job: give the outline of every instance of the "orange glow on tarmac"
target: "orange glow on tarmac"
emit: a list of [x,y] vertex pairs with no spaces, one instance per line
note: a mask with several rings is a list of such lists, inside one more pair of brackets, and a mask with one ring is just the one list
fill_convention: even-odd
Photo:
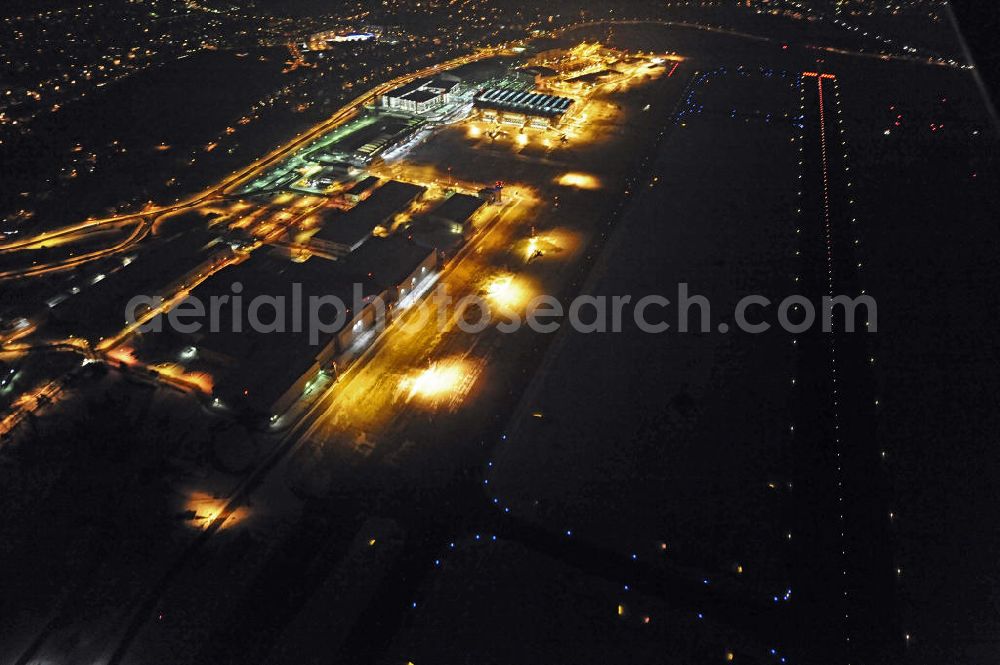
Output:
[[139,364],[137,358],[135,357],[133,349],[127,346],[124,346],[113,349],[106,354],[108,358],[128,366],[135,366]]
[[172,363],[166,363],[152,366],[156,371],[164,376],[197,388],[207,395],[211,395],[214,381],[212,376],[203,372],[187,372],[183,365]]
[[462,381],[462,370],[461,365],[456,363],[442,364],[435,363],[415,376],[404,379],[404,383],[408,388],[410,397],[420,396],[426,398],[434,398],[453,391]]
[[501,273],[490,278],[484,285],[485,296],[491,305],[502,311],[512,311],[527,304],[530,297],[530,291],[522,281],[509,273]]
[[536,237],[531,237],[528,242],[525,251],[525,256],[529,260],[539,254],[539,239]]
[[[212,495],[206,492],[193,491],[184,504],[184,511],[191,511],[194,515],[190,523],[197,528],[202,529],[208,528],[214,521],[222,516],[226,505],[226,500]],[[247,518],[249,514],[249,510],[244,505],[232,510],[219,527],[221,529],[231,527]]]
[[599,179],[592,175],[578,172],[568,172],[556,179],[556,183],[562,186],[588,190],[596,190],[601,188],[601,184]]
[[469,392],[479,373],[479,368],[472,363],[460,358],[454,358],[434,362],[428,367],[422,370],[412,372],[401,379],[399,387],[406,395],[407,401],[416,399],[433,408],[446,404],[453,408],[459,404]]

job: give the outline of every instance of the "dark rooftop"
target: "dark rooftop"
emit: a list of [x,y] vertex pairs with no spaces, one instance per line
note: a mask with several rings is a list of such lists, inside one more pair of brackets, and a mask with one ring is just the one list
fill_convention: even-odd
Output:
[[280,349],[272,349],[266,356],[254,357],[250,367],[240,364],[229,368],[218,377],[214,377],[213,392],[226,403],[232,405],[237,404],[263,413],[274,404],[307,372],[314,366],[319,370],[316,354],[285,347]]
[[568,82],[580,82],[593,83],[601,79],[622,73],[612,69],[606,69],[597,72],[593,72],[571,78]]
[[450,223],[444,223],[425,217],[416,221],[406,229],[405,234],[419,246],[448,255],[454,254],[464,243],[466,239],[465,235],[455,231]]
[[376,176],[368,176],[353,185],[347,192],[349,194],[358,195],[363,193],[377,184],[381,180]]
[[436,77],[427,83],[425,87],[432,88],[441,89],[446,91],[450,91],[458,85],[459,81],[441,77]]
[[520,69],[520,71],[534,75],[537,75],[545,78],[557,76],[558,72],[551,68],[543,66],[535,66]]
[[430,214],[435,217],[455,223],[459,224],[463,224],[471,218],[478,210],[484,206],[486,202],[481,197],[464,194],[456,193],[435,209]]
[[[262,408],[273,403],[315,363],[323,350],[353,317],[355,281],[338,270],[336,262],[315,258],[302,262],[295,262],[258,250],[242,263],[223,269],[193,289],[192,296],[199,299],[208,312],[212,296],[232,295],[234,282],[242,285],[238,330],[234,324],[233,309],[228,302],[218,309],[218,326],[213,332],[207,325],[188,339],[198,348],[225,359],[215,383],[215,392],[228,401],[239,398],[241,402]],[[308,318],[310,297],[335,296],[345,305],[346,317],[337,331],[318,333],[318,344],[310,344]],[[280,297],[284,299],[280,317],[283,325],[272,332],[256,331],[249,324],[249,305],[257,296]],[[275,307],[269,304],[260,308],[258,315],[263,324],[271,324],[275,317]],[[370,280],[357,280],[361,285],[361,299],[381,292]],[[301,301],[302,323],[298,333],[293,324],[295,296]],[[336,316],[333,306],[323,306],[321,313],[323,322],[333,322]]]
[[419,78],[407,84],[386,93],[386,97],[399,98],[413,91],[417,90],[426,84],[432,79],[429,78]]
[[389,98],[400,98],[405,96],[409,99],[413,99],[413,93],[425,87],[450,91],[457,85],[459,81],[441,77],[436,77],[432,78],[420,78],[385,94]]
[[376,227],[386,224],[398,213],[406,208],[425,191],[425,187],[393,180],[376,189],[369,198],[363,201],[346,213],[327,216],[324,226],[313,238],[349,247],[354,249],[371,236]]
[[340,270],[346,274],[356,274],[371,277],[380,286],[384,288],[397,287],[416,270],[419,265],[425,261],[432,252],[428,248],[420,246],[400,233],[384,238],[374,238],[343,259],[337,262]]
[[[230,266],[214,274],[192,290],[192,295],[207,305],[212,297],[233,294],[232,285],[238,281],[242,286],[241,296],[246,307],[257,296],[263,295],[271,297],[284,296],[289,303],[293,293],[293,285],[299,285],[301,291],[298,297],[305,302],[312,296],[337,296],[350,308],[353,298],[353,283],[336,270],[334,262],[313,258],[300,263],[259,250],[241,263]],[[232,307],[224,306],[220,310],[219,332],[204,333],[200,344],[214,348],[227,355],[236,357],[253,353],[252,347],[258,343],[269,346],[279,339],[289,341],[300,335],[305,339],[306,332],[297,333],[290,330],[290,326],[284,326],[289,331],[262,334],[249,329],[248,325],[241,326],[244,330],[234,331],[229,319],[221,320],[232,313]],[[273,314],[273,308],[265,307],[261,315],[262,320],[267,321],[267,314]],[[285,316],[290,316],[290,308],[286,308]]]

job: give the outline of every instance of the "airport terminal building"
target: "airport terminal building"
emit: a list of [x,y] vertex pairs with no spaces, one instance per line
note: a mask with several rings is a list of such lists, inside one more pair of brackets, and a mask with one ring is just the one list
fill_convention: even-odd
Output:
[[451,102],[453,92],[460,81],[457,77],[446,75],[441,75],[436,77],[419,79],[385,94],[382,99],[382,104],[385,108],[404,111],[415,114],[420,114],[433,110]]
[[474,103],[483,121],[523,127],[528,126],[542,129],[558,125],[564,115],[574,103],[574,99],[534,92],[497,88],[492,88],[483,91],[476,95]]

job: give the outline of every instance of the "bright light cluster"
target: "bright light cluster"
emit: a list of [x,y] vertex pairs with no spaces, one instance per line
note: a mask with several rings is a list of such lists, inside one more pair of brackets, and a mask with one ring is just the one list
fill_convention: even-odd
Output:
[[469,391],[478,374],[478,368],[471,363],[460,358],[432,362],[426,369],[413,372],[403,377],[399,384],[401,390],[405,393],[408,400],[418,399],[434,407],[441,405],[456,407]]
[[510,273],[501,273],[490,278],[484,285],[485,297],[493,307],[503,311],[511,311],[524,306],[529,298],[529,290]]
[[567,187],[573,187],[578,189],[593,190],[600,189],[601,185],[599,179],[592,175],[578,172],[568,172],[559,177],[556,181],[559,185]]

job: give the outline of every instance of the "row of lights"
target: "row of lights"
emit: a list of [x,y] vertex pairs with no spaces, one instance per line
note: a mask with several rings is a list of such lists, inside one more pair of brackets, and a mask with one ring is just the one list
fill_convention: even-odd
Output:
[[[833,82],[835,95],[836,125],[840,139],[840,146],[843,150],[844,169],[848,176],[846,187],[850,189],[854,185],[850,179],[846,135],[843,123],[839,85],[839,81],[834,75],[805,72],[802,77],[800,100],[803,117],[805,113],[805,78],[815,78],[817,82],[821,158],[823,178],[823,219],[828,295],[834,295],[833,228],[830,210],[830,196],[829,151],[833,149],[828,145],[826,131],[827,108],[823,85],[825,79]],[[836,337],[830,334],[830,365],[832,388],[831,396],[834,422],[834,448],[836,460],[838,504],[844,503],[841,453],[839,395],[837,368],[837,352]],[[845,584],[843,595],[845,602],[849,595],[847,588],[847,550],[843,508],[837,517],[841,523],[839,534],[842,543],[841,552],[843,567],[841,571]],[[849,624],[850,614],[845,606],[844,616],[845,628],[845,643],[849,644],[851,640]],[[804,151],[804,122],[801,126],[799,153]],[[851,227],[857,225],[857,220],[852,209],[849,213]],[[852,243],[855,248],[861,244],[856,232]],[[861,261],[854,264],[859,273],[864,268]],[[853,207],[855,200],[848,195],[847,204]],[[867,359],[872,366],[875,362],[875,358],[873,354]],[[881,459],[886,459],[886,450],[881,450]],[[874,399],[874,407],[878,408],[880,400]],[[904,639],[909,642],[911,635],[905,634]],[[896,516],[890,511],[889,520]],[[863,296],[867,291],[861,288],[860,292]],[[901,575],[901,569],[896,568],[897,575]],[[796,228],[796,234],[801,233],[801,228]],[[796,213],[801,214],[801,206]],[[799,191],[800,198],[804,192]],[[804,176],[800,173],[799,180]]]

